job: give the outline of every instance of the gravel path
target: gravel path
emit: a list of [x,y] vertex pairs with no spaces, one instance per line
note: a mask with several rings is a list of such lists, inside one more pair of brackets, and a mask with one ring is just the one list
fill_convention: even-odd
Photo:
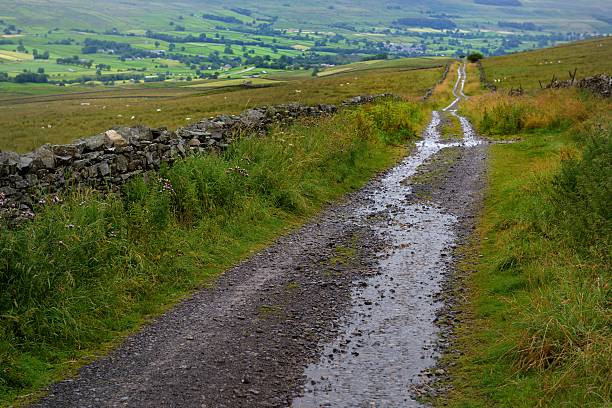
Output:
[[201,290],[127,340],[110,355],[83,368],[76,379],[55,384],[37,407],[398,407],[419,406],[413,397],[416,385],[426,382],[423,375],[434,366],[444,341],[435,320],[444,303],[439,300],[444,283],[453,270],[453,249],[473,226],[473,219],[481,203],[485,169],[486,146],[477,139],[468,121],[460,118],[464,131],[464,140],[443,143],[439,138],[439,112],[434,112],[430,126],[410,157],[357,192],[329,208],[311,222],[224,274],[214,287]]

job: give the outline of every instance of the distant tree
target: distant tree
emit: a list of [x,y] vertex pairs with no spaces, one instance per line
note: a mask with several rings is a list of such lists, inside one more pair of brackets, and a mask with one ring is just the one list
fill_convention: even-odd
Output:
[[482,54],[478,52],[473,52],[468,55],[467,58],[470,62],[474,63],[484,58],[483,54]]
[[40,54],[36,48],[32,50],[32,55],[34,58],[35,59],[49,59],[49,51],[46,51],[41,54],[41,52]]
[[162,44],[158,41],[157,41],[154,43],[156,48],[160,48],[158,47]]
[[14,80],[17,83],[44,83],[48,82],[48,76],[45,74],[35,73],[27,71],[17,75]]

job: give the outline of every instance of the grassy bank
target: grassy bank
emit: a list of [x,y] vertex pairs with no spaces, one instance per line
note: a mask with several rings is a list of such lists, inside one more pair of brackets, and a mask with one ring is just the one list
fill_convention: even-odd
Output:
[[35,220],[14,230],[0,228],[0,406],[10,403],[17,397],[36,390],[53,380],[75,372],[76,368],[115,344],[125,335],[137,329],[149,316],[158,314],[203,284],[210,283],[220,272],[299,224],[327,203],[364,184],[373,174],[390,166],[406,152],[406,143],[415,138],[429,117],[421,105],[403,102],[385,102],[344,111],[333,117],[300,123],[286,129],[275,129],[265,138],[241,138],[224,154],[192,157],[162,171],[160,176],[132,181],[120,195],[102,196],[89,192],[73,192],[64,197],[61,203],[41,209]]
[[555,47],[492,58],[487,58],[482,62],[490,81],[495,81],[495,85],[500,89],[505,90],[512,88],[522,87],[532,93],[540,89],[539,80],[545,85],[549,83],[553,77],[563,80],[569,79],[569,73],[575,70],[577,78],[583,78],[588,76],[612,72],[612,63],[609,56],[612,52],[612,37],[603,37],[589,40],[574,42]]
[[612,194],[612,134],[609,102],[568,90],[517,98],[488,94],[470,99],[464,110],[483,134],[495,139],[516,139],[517,143],[493,145],[490,152],[489,188],[484,211],[462,267],[468,273],[464,283],[468,288],[468,302],[461,307],[464,314],[455,345],[460,353],[447,357],[454,389],[449,396],[438,401],[439,406],[464,407],[602,407],[611,405],[610,366],[612,359],[612,335],[610,313],[610,240],[612,229],[609,198]]

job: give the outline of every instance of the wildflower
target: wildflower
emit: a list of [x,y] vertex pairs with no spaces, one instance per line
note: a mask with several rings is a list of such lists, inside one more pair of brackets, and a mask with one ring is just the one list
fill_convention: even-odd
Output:
[[162,192],[166,191],[175,192],[175,191],[172,184],[170,180],[162,178],[159,178],[158,180],[161,185],[161,187],[159,191]]
[[71,229],[75,228],[75,225],[73,224],[68,224],[67,223],[66,228]]

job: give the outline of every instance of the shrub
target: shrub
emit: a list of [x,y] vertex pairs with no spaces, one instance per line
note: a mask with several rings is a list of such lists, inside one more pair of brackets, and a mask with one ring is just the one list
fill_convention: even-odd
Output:
[[481,53],[475,52],[471,53],[467,56],[468,61],[469,61],[472,63],[474,63],[484,58],[484,57]]
[[556,218],[561,221],[568,240],[576,250],[584,251],[588,255],[604,261],[609,254],[610,242],[612,235],[612,210],[610,206],[610,197],[612,197],[612,129],[600,127],[586,137],[586,144],[582,158],[571,157],[563,162],[559,172],[553,180],[553,190],[552,201],[556,210]]

